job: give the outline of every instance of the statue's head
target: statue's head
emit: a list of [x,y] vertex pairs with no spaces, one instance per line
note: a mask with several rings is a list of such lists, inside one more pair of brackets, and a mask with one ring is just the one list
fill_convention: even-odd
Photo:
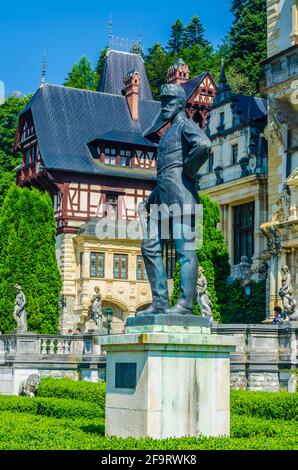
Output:
[[199,275],[204,274],[205,271],[203,267],[199,266],[198,271]]
[[186,95],[184,89],[180,85],[170,84],[162,85],[160,97],[161,97],[161,106],[162,104],[161,112],[162,116],[165,121],[172,121],[179,112],[186,109]]
[[17,291],[18,292],[22,290],[22,287],[19,285],[14,285],[14,287]]
[[283,265],[281,268],[281,271],[285,274],[289,272],[289,269],[287,265]]
[[96,293],[100,293],[100,289],[97,285],[94,289],[94,290]]

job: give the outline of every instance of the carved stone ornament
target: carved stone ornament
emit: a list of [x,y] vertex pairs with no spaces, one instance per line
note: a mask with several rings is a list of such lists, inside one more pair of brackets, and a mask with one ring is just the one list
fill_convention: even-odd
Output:
[[288,221],[290,217],[291,201],[291,195],[290,188],[286,185],[284,185],[284,187],[281,193],[279,200],[277,201],[275,214],[274,212],[273,217],[273,222],[277,223],[281,223],[286,222]]
[[249,175],[250,174],[249,165],[249,158],[245,156],[240,159],[239,162],[241,169],[241,177],[245,177]]
[[39,375],[36,374],[32,374],[24,381],[21,388],[20,395],[26,396],[35,397],[39,383],[40,383],[40,379]]
[[219,185],[224,183],[223,174],[223,168],[220,166],[216,166],[218,167],[214,168],[214,172],[216,177],[216,185]]
[[267,244],[269,253],[274,256],[278,255],[281,251],[281,247],[282,237],[280,233],[275,225],[271,223],[264,223],[260,228],[260,229],[263,234],[267,239]]
[[[284,101],[268,97],[268,114],[270,126],[270,131],[269,135],[270,139],[273,144],[276,140],[280,140],[285,148],[287,148],[288,142],[288,127],[297,127],[298,123],[297,113]],[[295,124],[297,121],[297,125]]]

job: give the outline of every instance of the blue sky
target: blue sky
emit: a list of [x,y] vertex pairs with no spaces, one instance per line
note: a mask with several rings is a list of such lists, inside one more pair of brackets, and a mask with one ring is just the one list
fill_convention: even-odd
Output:
[[18,89],[25,94],[36,90],[40,81],[42,56],[45,48],[47,57],[47,83],[61,84],[74,63],[85,54],[94,65],[101,49],[107,45],[108,37],[108,21],[111,14],[113,19],[113,35],[135,39],[141,31],[145,50],[156,41],[165,45],[168,39],[171,24],[178,18],[187,23],[194,14],[200,16],[206,30],[206,36],[213,44],[218,44],[228,31],[232,21],[230,11],[230,0],[153,0],[142,2],[130,1],[108,0],[5,0],[0,6],[0,80],[4,80],[7,94]]

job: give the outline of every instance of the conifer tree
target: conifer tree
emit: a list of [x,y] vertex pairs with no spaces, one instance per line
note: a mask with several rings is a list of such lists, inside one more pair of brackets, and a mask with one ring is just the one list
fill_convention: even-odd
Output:
[[228,54],[227,52],[228,65],[232,65],[236,68],[238,72],[242,74],[249,79],[254,93],[256,94],[260,88],[263,75],[263,66],[259,63],[266,58],[267,38],[267,23],[266,0],[233,0],[231,10],[234,16],[234,21],[230,32],[227,38]]
[[96,71],[93,70],[90,63],[84,55],[72,68],[68,75],[68,76],[64,84],[66,86],[81,89],[95,90],[96,75]]
[[171,30],[170,41],[169,39],[167,48],[171,54],[179,54],[184,47],[184,39],[185,29],[183,24],[178,18],[175,23],[172,25]]
[[168,69],[173,62],[173,57],[166,53],[163,47],[159,43],[155,43],[152,47],[148,49],[148,53],[145,58],[145,66],[152,93],[155,99],[159,97],[161,85],[166,82],[167,73]]
[[0,213],[0,328],[3,333],[10,333],[16,326],[13,316],[14,303],[16,294],[14,284],[21,284],[27,299],[26,311],[28,318],[28,330],[40,333],[57,333],[59,313],[59,298],[61,287],[61,282],[55,252],[55,243],[56,229],[51,199],[48,193],[42,193],[35,189],[22,189],[13,185],[9,190]]
[[31,97],[31,96],[14,97],[14,96],[7,99],[0,107],[0,208],[2,205],[6,194],[9,188],[15,179],[15,168],[21,161],[21,156],[20,152],[14,152],[13,149],[17,125],[20,112],[25,108]]
[[196,45],[204,46],[208,45],[208,41],[205,38],[205,31],[203,26],[198,16],[193,16],[195,17],[192,17],[191,21],[186,27],[184,33],[183,44],[183,48],[190,48]]
[[94,89],[96,89],[98,85],[102,71],[103,70],[105,57],[108,50],[108,47],[105,47],[101,52],[99,56],[95,70],[94,83]]

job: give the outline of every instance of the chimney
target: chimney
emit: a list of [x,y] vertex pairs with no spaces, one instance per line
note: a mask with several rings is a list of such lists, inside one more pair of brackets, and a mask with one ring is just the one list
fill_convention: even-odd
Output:
[[179,85],[189,80],[189,68],[187,64],[180,58],[168,69],[167,80],[168,84],[174,84]]
[[132,69],[126,76],[124,80],[124,93],[126,97],[127,103],[128,104],[131,116],[133,121],[138,121],[138,107],[140,79],[140,75],[138,71]]

